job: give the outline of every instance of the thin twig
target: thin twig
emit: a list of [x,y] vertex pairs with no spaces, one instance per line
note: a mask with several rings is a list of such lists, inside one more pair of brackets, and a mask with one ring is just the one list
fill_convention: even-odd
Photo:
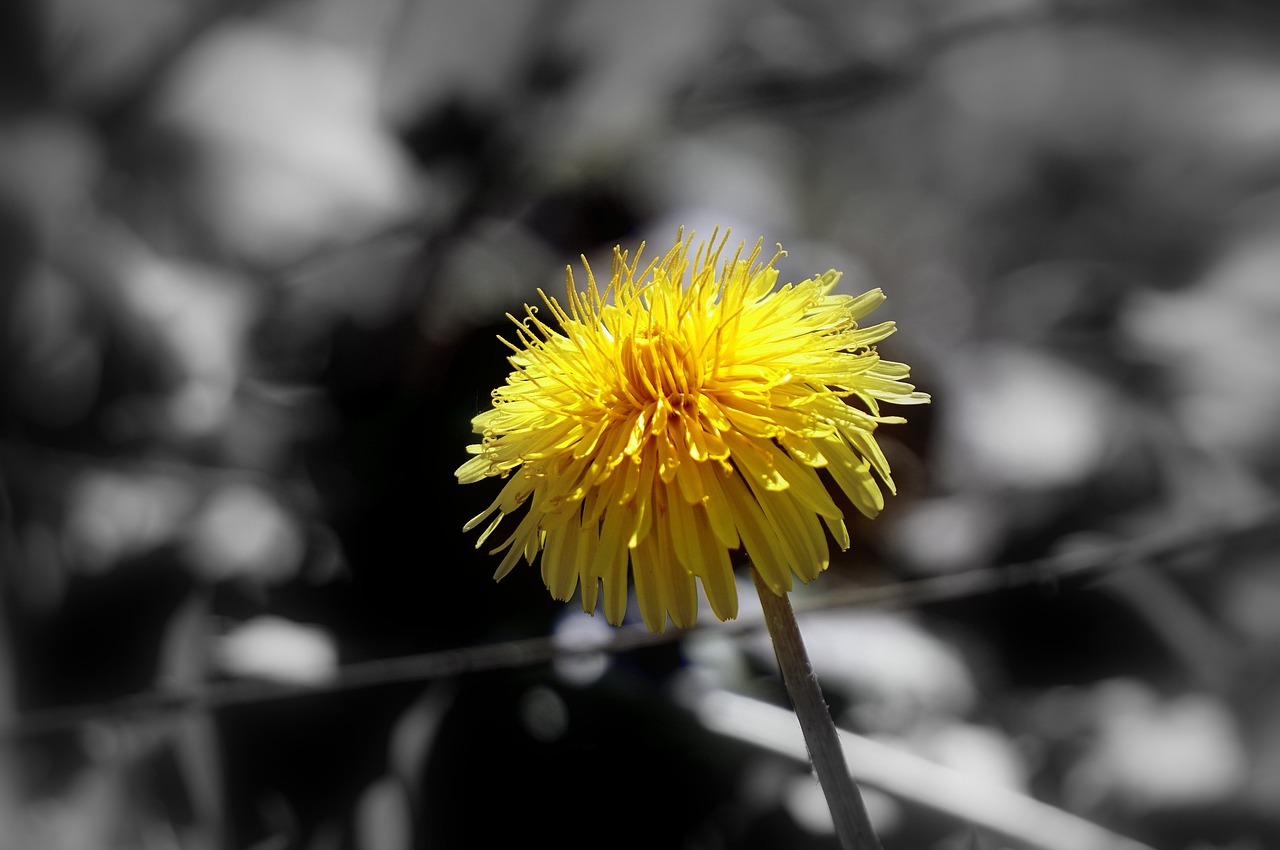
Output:
[[[415,681],[423,682],[469,674],[530,666],[572,656],[620,653],[679,641],[698,631],[732,635],[758,632],[763,623],[745,613],[738,620],[726,623],[705,622],[695,628],[652,634],[642,627],[616,629],[607,639],[570,645],[562,637],[548,636],[348,664],[336,669],[329,680],[308,686],[249,680],[219,682],[189,689],[146,692],[115,700],[36,710],[14,718],[0,718],[0,740],[66,730],[88,723],[211,709]],[[1268,502],[1251,511],[1197,526],[1182,526],[1109,545],[1006,566],[977,568],[913,581],[833,589],[794,602],[797,612],[853,608],[900,608],[971,597],[1029,585],[1052,585],[1062,579],[1129,568],[1137,564],[1152,564],[1163,558],[1280,524],[1280,505]]]
[[883,850],[872,826],[861,794],[849,771],[837,731],[809,660],[788,594],[775,594],[753,567],[752,573],[784,683],[790,697],[815,771],[831,812],[837,836],[845,850]]

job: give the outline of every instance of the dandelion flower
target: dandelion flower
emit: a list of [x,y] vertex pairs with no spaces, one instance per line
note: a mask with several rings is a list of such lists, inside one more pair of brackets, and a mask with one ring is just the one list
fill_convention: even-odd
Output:
[[878,425],[905,421],[879,412],[882,402],[905,404],[929,401],[908,383],[908,366],[879,358],[875,345],[895,331],[892,322],[858,326],[885,298],[878,288],[857,296],[834,294],[838,271],[778,288],[775,261],[760,262],[762,240],[744,257],[745,244],[721,264],[727,238],[700,244],[690,260],[692,241],[680,234],[668,253],[644,266],[615,247],[610,280],[602,292],[585,260],[588,287],[579,292],[568,269],[565,303],[540,291],[548,316],[531,306],[516,323],[510,376],[493,394],[493,406],[472,419],[481,440],[455,474],[463,484],[501,475],[507,482],[489,508],[466,524],[468,531],[489,520],[476,545],[481,547],[506,516],[524,511],[516,527],[494,553],[506,551],[494,578],[505,577],[522,557],[532,565],[540,553],[542,578],[554,598],[567,602],[580,585],[583,610],[594,613],[601,590],[606,620],[617,626],[624,617],[631,580],[646,627],[661,632],[668,617],[680,628],[695,624],[699,584],[718,619],[735,618],[738,604],[731,553],[743,549],[770,590],[780,595],[792,589],[792,575],[807,583],[829,566],[828,534],[844,550],[851,543],[842,513],[823,480],[827,476],[862,514],[873,518],[883,507],[881,484],[894,491],[888,463],[873,435]]

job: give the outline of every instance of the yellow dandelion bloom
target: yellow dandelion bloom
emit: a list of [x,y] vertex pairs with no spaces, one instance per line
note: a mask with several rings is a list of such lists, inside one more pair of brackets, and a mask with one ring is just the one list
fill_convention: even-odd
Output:
[[829,566],[827,532],[843,550],[850,543],[843,517],[818,471],[823,469],[862,514],[873,518],[884,506],[878,479],[893,492],[889,466],[873,435],[877,425],[905,421],[879,412],[882,401],[903,404],[929,401],[908,383],[908,366],[879,358],[874,345],[895,331],[892,321],[861,328],[858,323],[885,300],[878,288],[857,296],[834,294],[839,271],[777,288],[776,256],[760,263],[761,241],[743,258],[744,244],[721,266],[726,239],[700,244],[692,259],[683,232],[665,256],[643,267],[615,247],[611,278],[603,293],[587,264],[588,288],[578,292],[570,268],[564,304],[540,291],[549,315],[544,322],[535,306],[517,324],[511,375],[493,394],[493,406],[472,420],[482,439],[456,474],[463,484],[501,475],[508,481],[490,507],[466,525],[468,531],[492,517],[476,545],[481,546],[506,516],[525,509],[517,527],[493,553],[507,550],[494,578],[503,578],[522,557],[532,564],[540,552],[542,577],[553,597],[567,602],[580,584],[583,609],[594,613],[601,588],[606,619],[617,626],[625,614],[630,574],[644,622],[653,632],[663,630],[668,615],[679,628],[695,623],[699,581],[714,614],[722,620],[736,617],[738,601],[730,552],[743,549],[770,589],[781,595],[792,588],[792,574],[808,582]]

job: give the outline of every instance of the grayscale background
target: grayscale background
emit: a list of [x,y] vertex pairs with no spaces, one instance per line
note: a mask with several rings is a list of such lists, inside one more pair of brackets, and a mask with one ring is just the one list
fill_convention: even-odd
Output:
[[[837,723],[888,751],[855,766],[886,850],[1084,849],[1056,820],[1063,811],[1095,826],[1093,849],[1124,835],[1156,850],[1264,850],[1280,846],[1280,512],[1280,9],[1261,0],[312,0],[8,0],[0,11],[0,849],[394,850],[538,846],[731,850],[836,847],[820,792],[800,756],[770,742],[795,739],[789,714],[732,727],[728,706],[787,706],[746,580],[741,621],[725,629],[705,610],[698,630],[583,655],[581,649],[644,638],[550,599],[532,566],[492,583],[493,559],[460,530],[500,486],[456,484],[471,421],[509,369],[495,336],[540,286],[554,293],[582,254],[604,270],[614,244],[669,247],[678,227],[785,246],[784,278],[843,269],[842,292],[883,286],[898,333],[882,346],[935,401],[881,432],[900,490],[877,522],[851,522],[856,545],[795,598],[810,651]],[[1030,799],[1042,803],[1011,835],[1007,819]],[[957,776],[973,800],[944,805]]]

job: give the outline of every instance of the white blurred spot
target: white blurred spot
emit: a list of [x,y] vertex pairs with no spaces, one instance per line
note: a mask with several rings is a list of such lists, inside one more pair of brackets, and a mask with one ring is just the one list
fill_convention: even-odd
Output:
[[812,834],[823,835],[834,834],[835,829],[831,813],[822,789],[814,776],[806,774],[794,777],[787,787],[783,796],[783,804],[786,811],[799,826]]
[[[786,235],[800,214],[785,201],[793,195],[788,190],[785,176],[790,172],[795,153],[790,136],[780,132],[774,123],[736,123],[722,134],[695,138],[671,137],[649,147],[631,168],[650,190],[662,195],[665,212],[646,227],[644,236],[651,246],[668,245],[680,226],[699,240],[710,240],[715,229],[731,232],[729,254],[741,240],[751,244],[763,234],[767,234],[763,247],[766,258],[772,256],[778,239],[787,239],[786,247],[797,257],[806,256],[806,268],[798,280],[810,274],[819,274],[832,266],[820,265],[815,250],[807,254],[801,252],[815,247],[798,244]],[[837,267],[854,275],[857,269],[844,258]]]
[[958,481],[979,480],[995,486],[1032,489],[1069,486],[1087,477],[1102,461],[1112,428],[1113,403],[1100,382],[1060,361],[1034,350],[991,346],[954,372],[949,424],[952,440],[948,474]]
[[421,697],[397,719],[388,740],[388,761],[391,774],[404,781],[413,782],[430,758],[442,725],[448,712],[454,704],[455,689],[452,683],[437,682],[427,685]]
[[167,402],[168,424],[183,435],[203,435],[222,425],[229,413],[242,368],[246,337],[255,309],[251,293],[240,278],[210,267],[168,260],[150,253],[144,246],[126,244],[120,256],[119,278],[128,309],[143,326],[142,335],[158,340],[179,382]]
[[178,481],[151,475],[130,475],[107,471],[96,471],[83,474],[70,484],[69,504],[63,534],[68,553],[79,566],[89,572],[99,572],[112,566],[121,559],[142,554],[168,541],[194,504],[194,496],[187,487]]
[[273,616],[261,616],[239,625],[230,633],[214,640],[213,659],[223,671],[233,676],[252,677],[294,684],[319,684],[331,680],[337,669],[337,651],[332,638],[326,630]]
[[989,564],[1002,541],[1002,529],[997,511],[981,497],[969,491],[951,496],[908,502],[897,511],[888,525],[889,543],[900,560],[918,570],[930,573],[942,573]]
[[[889,731],[911,727],[923,717],[962,715],[971,709],[977,698],[976,686],[963,659],[951,647],[903,616],[887,613],[860,613],[833,611],[799,615],[800,626],[813,667],[822,685],[855,697],[861,727]],[[756,650],[772,662],[772,645],[764,640]]]
[[1098,736],[1082,759],[1070,770],[1064,782],[1072,805],[1083,809],[1117,801],[1139,809],[1209,804],[1229,799],[1241,789],[1247,778],[1249,762],[1230,712],[1218,698],[1205,694],[1187,694],[1164,701],[1142,682],[1119,680],[1101,684],[1093,696],[1099,729]]
[[[573,611],[567,611],[556,624],[553,640],[557,648],[568,650],[583,650],[606,645],[612,640],[613,630],[602,618],[583,616]],[[598,680],[608,669],[611,663],[610,656],[602,652],[582,652],[555,658],[552,663],[553,670],[564,682],[579,686],[587,686]]]
[[911,735],[908,743],[911,750],[935,763],[955,770],[983,785],[1022,791],[1026,789],[1028,771],[1021,753],[1009,738],[997,729],[963,722],[952,721],[930,728],[922,728]]
[[1232,62],[1223,62],[1211,67],[1198,67],[1188,86],[1189,103],[1185,106],[1186,114],[1197,116],[1187,129],[1188,133],[1202,137],[1204,143],[1218,149],[1220,157],[1247,163],[1270,162],[1280,141],[1280,78],[1272,61],[1255,62],[1242,57]]
[[568,708],[562,697],[552,689],[544,686],[534,686],[521,695],[518,708],[521,721],[528,732],[535,740],[546,743],[556,741],[563,737],[568,728],[569,720]]
[[[702,629],[691,633],[682,640],[682,651],[689,665],[681,671],[687,674],[688,681],[681,683],[702,690],[708,687],[731,688],[746,686],[753,674],[741,649],[741,642],[735,636],[719,633],[714,629]],[[700,616],[713,617],[709,610],[704,613],[700,611]]]
[[377,96],[379,82],[375,65],[352,50],[270,27],[240,23],[223,27],[195,44],[174,74],[160,109],[162,115],[195,138],[205,156],[201,185],[211,212],[211,224],[227,247],[250,259],[267,262],[291,261],[329,241],[354,241],[406,213],[414,203],[414,179],[406,158],[382,123]]
[[1135,299],[1125,325],[1138,349],[1164,366],[1176,393],[1177,416],[1186,431],[1201,447],[1225,451],[1243,460],[1271,460],[1280,445],[1280,330],[1280,244],[1274,229],[1245,239],[1228,251],[1196,287],[1176,294]]
[[189,526],[185,539],[187,555],[196,570],[207,580],[214,581],[241,576],[253,577],[268,582],[284,581],[295,575],[302,560],[304,543],[296,522],[275,499],[257,487],[247,484],[233,484],[224,487],[212,495]]
[[1228,576],[1224,577],[1221,599],[1221,609],[1224,613],[1223,620],[1228,623],[1251,645],[1263,648],[1270,654],[1280,648],[1280,591],[1280,571],[1276,570],[1274,550],[1258,554],[1251,568],[1241,564]]
[[357,837],[356,845],[363,850],[407,850],[413,846],[412,840],[414,819],[413,807],[403,782],[392,776],[384,776],[368,786],[361,794],[355,808],[353,831]]

